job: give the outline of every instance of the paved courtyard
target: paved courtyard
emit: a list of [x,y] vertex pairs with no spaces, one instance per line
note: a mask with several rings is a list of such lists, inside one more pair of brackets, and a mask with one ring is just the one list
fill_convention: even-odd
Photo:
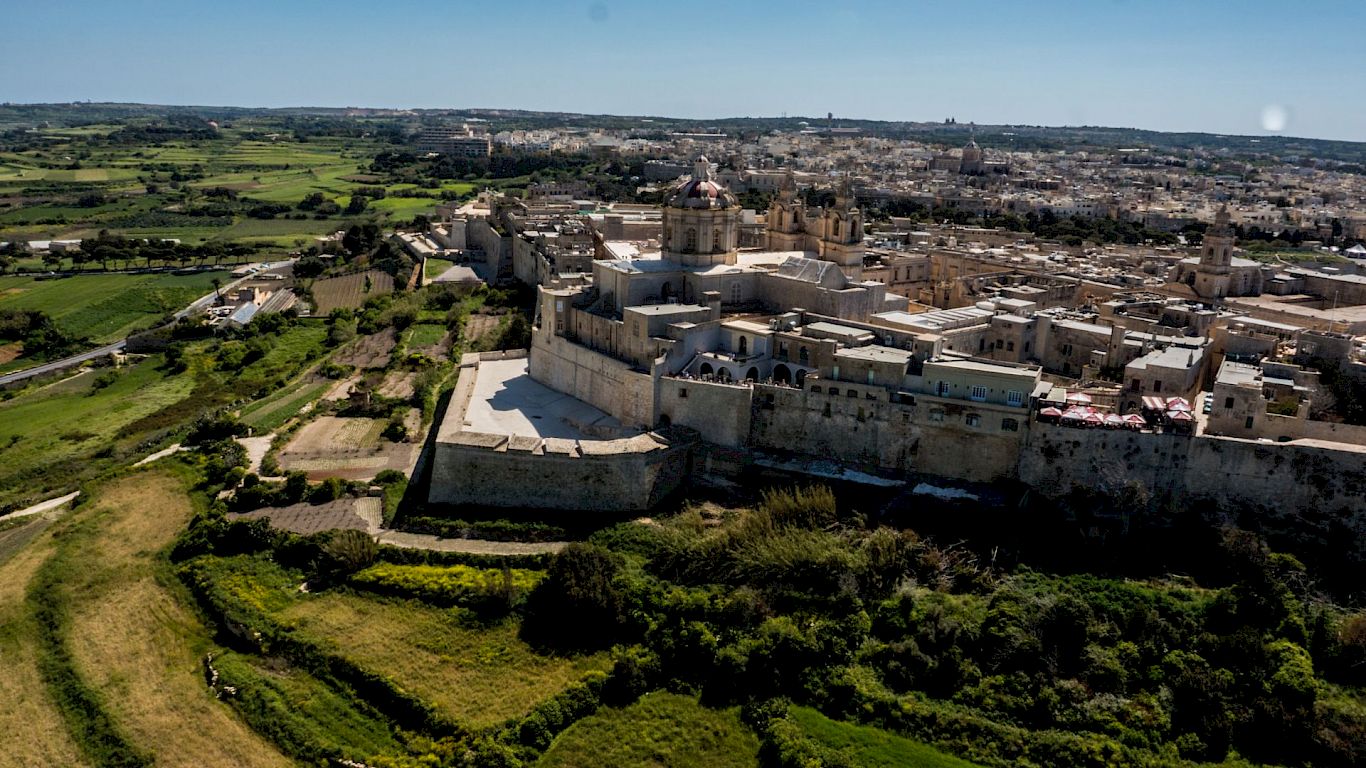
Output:
[[622,430],[619,421],[589,404],[549,388],[531,379],[527,372],[527,359],[480,361],[471,400],[465,414],[466,429],[475,432],[533,437],[575,439],[601,439],[605,433]]

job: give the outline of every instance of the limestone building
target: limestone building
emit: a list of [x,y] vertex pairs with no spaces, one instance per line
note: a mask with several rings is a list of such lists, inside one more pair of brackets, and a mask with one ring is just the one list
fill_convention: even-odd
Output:
[[1235,242],[1228,209],[1224,205],[1218,213],[1214,224],[1206,231],[1202,243],[1201,255],[1197,258],[1185,259],[1179,264],[1176,281],[1189,285],[1198,296],[1204,299],[1217,300],[1233,296],[1259,296],[1263,290],[1262,264],[1251,260],[1238,258],[1233,255]]
[[838,185],[835,203],[832,207],[810,209],[797,197],[795,180],[789,171],[784,177],[777,196],[770,207],[767,220],[767,250],[772,251],[801,251],[814,253],[816,258],[838,264],[846,274],[855,279],[860,278],[864,259],[862,214],[857,207],[849,177],[843,177]]

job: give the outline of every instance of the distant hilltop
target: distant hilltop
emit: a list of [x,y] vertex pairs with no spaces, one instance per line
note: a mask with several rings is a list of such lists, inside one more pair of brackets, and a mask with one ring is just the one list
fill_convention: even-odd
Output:
[[1191,132],[1178,133],[1119,127],[973,124],[953,118],[924,121],[882,121],[832,115],[808,116],[687,118],[652,115],[612,115],[497,108],[408,108],[343,106],[257,107],[147,104],[85,101],[37,104],[0,103],[0,131],[73,122],[87,124],[92,120],[118,120],[188,113],[209,120],[277,116],[311,116],[347,119],[418,121],[433,118],[515,123],[521,128],[653,129],[657,131],[740,134],[822,128],[836,135],[847,133],[891,139],[909,139],[959,145],[971,134],[984,147],[1024,150],[1088,149],[1213,150],[1280,158],[1306,156],[1345,163],[1366,164],[1366,143],[1285,136],[1254,136]]

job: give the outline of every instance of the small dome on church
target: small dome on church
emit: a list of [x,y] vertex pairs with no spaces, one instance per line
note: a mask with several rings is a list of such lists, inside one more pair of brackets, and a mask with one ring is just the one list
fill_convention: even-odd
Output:
[[676,187],[671,195],[668,204],[672,207],[683,208],[723,209],[739,205],[738,198],[723,185],[713,179],[710,164],[705,156],[700,156],[695,164],[692,177]]

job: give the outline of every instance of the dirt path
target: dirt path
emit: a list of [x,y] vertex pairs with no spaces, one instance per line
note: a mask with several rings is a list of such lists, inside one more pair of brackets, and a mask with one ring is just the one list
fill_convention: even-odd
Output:
[[116,480],[100,489],[92,507],[81,512],[97,529],[97,535],[75,543],[74,555],[84,566],[69,585],[71,628],[68,644],[81,675],[100,692],[109,710],[138,747],[154,753],[157,766],[203,766],[284,767],[292,764],[215,699],[205,684],[200,660],[212,646],[207,630],[157,579],[157,556],[185,526],[193,510],[185,486],[170,472],[149,470]]
[[491,555],[520,555],[554,553],[564,548],[568,542],[511,542],[470,539],[456,539],[440,538],[433,535],[412,533],[394,530],[382,530],[378,536],[379,543],[404,548]]
[[25,604],[25,590],[38,567],[55,550],[49,533],[31,541],[14,557],[0,565],[0,703],[0,739],[4,745],[0,752],[0,766],[83,766],[83,758],[68,734],[64,721],[49,696],[37,669],[36,628]]

